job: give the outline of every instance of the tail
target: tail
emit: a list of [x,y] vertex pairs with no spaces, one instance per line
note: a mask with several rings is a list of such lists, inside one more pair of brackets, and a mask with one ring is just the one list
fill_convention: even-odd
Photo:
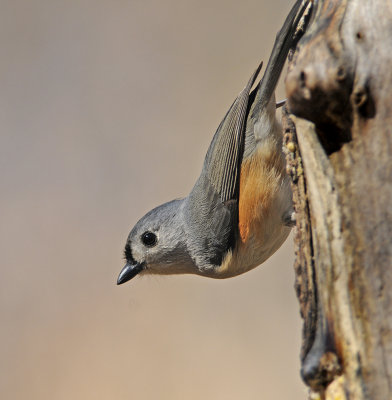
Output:
[[277,34],[272,52],[269,59],[265,72],[262,79],[254,91],[257,91],[255,102],[255,107],[253,111],[253,116],[258,115],[259,112],[267,106],[275,90],[276,86],[290,49],[295,46],[300,38],[300,35],[296,34],[298,28],[302,17],[307,9],[309,2],[308,0],[297,0],[287,17],[281,29]]

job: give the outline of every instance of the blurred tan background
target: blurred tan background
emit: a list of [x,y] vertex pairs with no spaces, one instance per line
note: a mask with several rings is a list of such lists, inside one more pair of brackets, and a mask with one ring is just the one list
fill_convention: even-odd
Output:
[[273,41],[293,1],[162,0],[84,0],[72,1],[40,0],[2,0],[0,23],[0,222],[1,277],[0,282],[0,395],[2,399],[115,399],[305,399],[305,390],[298,375],[301,323],[293,286],[293,250],[290,239],[265,265],[237,278],[219,281],[189,276],[139,278],[119,287],[114,284],[123,265],[122,252],[127,234],[138,218],[155,205],[187,194],[198,175],[211,137],[237,93],[241,90],[261,58],[267,60]]

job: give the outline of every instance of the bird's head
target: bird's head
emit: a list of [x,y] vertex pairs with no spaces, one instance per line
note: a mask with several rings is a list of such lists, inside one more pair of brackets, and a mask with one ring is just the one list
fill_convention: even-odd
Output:
[[196,268],[188,252],[186,242],[186,237],[182,215],[183,209],[183,200],[174,200],[155,208],[149,212],[138,221],[129,234],[125,247],[124,254],[126,260],[126,264],[118,277],[117,284],[121,284],[126,282],[135,276],[141,274],[159,274],[164,275],[186,273],[194,273]]

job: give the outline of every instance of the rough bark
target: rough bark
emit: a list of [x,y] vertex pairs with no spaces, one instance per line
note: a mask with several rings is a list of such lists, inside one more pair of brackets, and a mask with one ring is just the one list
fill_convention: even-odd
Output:
[[302,377],[314,393],[326,399],[362,399],[383,400],[392,398],[392,108],[392,0],[320,0],[314,2],[312,20],[291,62],[286,80],[286,85],[290,114],[286,111],[285,118],[287,167],[292,179],[294,201],[297,218],[295,233],[296,259],[296,288],[304,321],[302,351]]

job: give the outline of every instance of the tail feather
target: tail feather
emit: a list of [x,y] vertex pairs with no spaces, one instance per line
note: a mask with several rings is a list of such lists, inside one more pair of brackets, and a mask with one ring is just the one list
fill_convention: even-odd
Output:
[[253,116],[257,115],[269,102],[275,90],[279,78],[287,57],[289,50],[294,47],[299,39],[298,35],[296,35],[296,31],[302,17],[308,5],[308,1],[304,0],[297,0],[287,17],[281,29],[277,34],[271,55],[268,62],[265,72],[262,79],[256,88],[256,103],[253,112]]

